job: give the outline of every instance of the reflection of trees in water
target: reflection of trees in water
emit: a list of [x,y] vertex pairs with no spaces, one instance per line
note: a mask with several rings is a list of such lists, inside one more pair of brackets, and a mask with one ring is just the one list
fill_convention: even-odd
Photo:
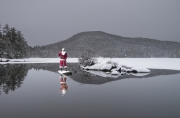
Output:
[[[72,68],[71,67],[72,66],[77,72],[78,73],[74,73],[71,77],[73,80],[79,83],[84,84],[102,84],[106,83],[123,79],[135,78],[140,79],[145,78],[158,76],[163,75],[169,75],[176,74],[180,73],[180,71],[170,70],[163,70],[157,69],[157,70],[155,69],[151,70],[150,74],[143,76],[137,76],[129,74],[123,74],[123,75],[116,78],[116,76],[110,77],[103,77],[89,73],[90,72],[85,72],[80,70],[78,63],[72,63],[71,62],[71,66],[69,66],[68,64],[68,70],[71,70],[73,72]],[[40,64],[29,64],[29,69],[35,68],[33,69],[37,70],[41,70],[40,69],[49,71],[53,72],[58,73],[57,71],[59,70],[59,64],[57,63],[46,63],[42,64],[42,63]]]
[[1,90],[6,94],[8,94],[9,91],[14,91],[16,89],[21,87],[21,85],[23,82],[27,74],[28,70],[27,65],[21,64],[16,64],[14,65],[0,65],[0,93],[1,95]]
[[27,74],[28,70],[32,69],[33,67],[36,70],[41,70],[39,69],[51,71],[55,72],[56,71],[57,73],[58,68],[58,64],[13,64],[1,65],[0,63],[0,95],[2,91],[6,94],[8,94],[9,91],[14,91],[16,89],[21,87],[21,85],[23,82]]
[[59,68],[59,64],[55,63],[36,63],[34,64],[28,64],[29,70],[31,69],[40,70],[45,70],[55,72],[57,72]]
[[[46,63],[42,64],[24,64],[4,65],[0,65],[0,94],[2,90],[5,94],[8,94],[9,91],[13,91],[18,88],[22,86],[21,85],[25,78],[27,74],[28,70],[34,69],[37,70],[45,70],[53,72],[58,73],[59,68],[59,64],[57,63]],[[180,71],[168,70],[151,70],[151,73],[147,75],[143,76],[138,76],[123,74],[123,75],[116,78],[107,77],[103,77],[86,72],[81,71],[77,63],[72,63],[70,64],[72,65],[67,68],[73,72],[71,66],[77,71],[77,73],[73,74],[71,77],[73,80],[79,83],[84,84],[97,84],[97,85],[106,83],[123,79],[134,78],[138,78],[138,79],[151,77],[163,75],[169,75],[176,74],[180,73]]]

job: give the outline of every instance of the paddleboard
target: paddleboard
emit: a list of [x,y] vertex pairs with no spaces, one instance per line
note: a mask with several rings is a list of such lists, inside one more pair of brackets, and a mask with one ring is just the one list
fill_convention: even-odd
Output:
[[73,72],[69,71],[61,70],[63,71],[59,70],[58,73],[60,73],[62,75],[71,76],[73,74],[71,73]]

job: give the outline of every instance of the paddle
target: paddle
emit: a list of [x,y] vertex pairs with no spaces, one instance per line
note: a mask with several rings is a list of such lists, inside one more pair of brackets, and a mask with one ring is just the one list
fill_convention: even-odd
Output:
[[76,73],[77,71],[70,65],[71,64],[66,61],[71,67]]

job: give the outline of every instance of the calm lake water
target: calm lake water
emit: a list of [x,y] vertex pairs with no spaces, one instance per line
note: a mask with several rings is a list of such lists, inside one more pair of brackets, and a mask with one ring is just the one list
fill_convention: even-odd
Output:
[[[125,74],[116,78],[117,77],[103,77],[84,72],[79,69],[77,64],[70,64],[78,72],[73,74],[71,78],[66,78],[66,84],[60,84],[61,77],[58,73],[58,64],[16,64],[12,65],[0,65],[0,110],[0,118],[61,118],[59,117],[68,118],[137,118],[180,118],[180,71],[164,70],[151,70],[150,74],[144,76],[130,75]],[[67,89],[66,93],[62,95],[62,87],[66,87]]]

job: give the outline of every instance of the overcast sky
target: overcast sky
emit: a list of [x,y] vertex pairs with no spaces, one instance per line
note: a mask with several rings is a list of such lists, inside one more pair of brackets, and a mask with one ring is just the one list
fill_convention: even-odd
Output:
[[10,27],[15,27],[16,29],[21,31],[30,46],[41,45],[45,45],[58,42],[58,41],[65,40],[75,34],[80,32],[89,31],[104,31],[104,32],[118,35],[128,37],[140,37],[151,38],[160,40],[164,40],[175,41],[180,42],[180,0],[0,0],[0,24],[3,26],[8,23]]

